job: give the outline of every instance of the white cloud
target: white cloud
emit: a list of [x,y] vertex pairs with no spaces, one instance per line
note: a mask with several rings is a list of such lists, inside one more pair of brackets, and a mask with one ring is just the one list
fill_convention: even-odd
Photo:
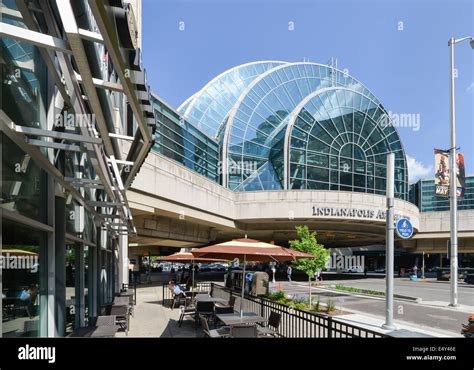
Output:
[[433,165],[427,166],[425,165],[411,156],[407,155],[407,162],[409,178],[409,183],[413,183],[422,178],[430,177],[434,176],[433,173]]
[[466,92],[469,93],[473,93],[474,91],[474,82],[470,82],[472,83],[466,88]]

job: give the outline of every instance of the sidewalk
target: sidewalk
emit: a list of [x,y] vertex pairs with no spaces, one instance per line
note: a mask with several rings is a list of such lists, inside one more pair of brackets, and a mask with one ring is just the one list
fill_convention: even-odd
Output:
[[[182,326],[178,328],[178,321],[180,314],[179,308],[172,310],[168,307],[163,307],[162,302],[162,287],[157,285],[152,285],[144,286],[137,286],[137,303],[134,308],[134,317],[131,318],[130,329],[127,337],[159,337],[168,338],[181,337],[179,338],[188,337],[195,338],[204,336],[202,330],[195,329],[193,321],[189,320],[189,317],[184,320]],[[115,337],[126,337],[125,332],[118,332]]]

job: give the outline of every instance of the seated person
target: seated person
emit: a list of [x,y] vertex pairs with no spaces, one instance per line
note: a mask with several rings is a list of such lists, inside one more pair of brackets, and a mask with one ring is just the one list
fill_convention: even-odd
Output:
[[176,297],[181,296],[179,295],[185,296],[185,294],[181,289],[176,283],[174,280],[171,280],[169,283],[169,288],[173,295]]

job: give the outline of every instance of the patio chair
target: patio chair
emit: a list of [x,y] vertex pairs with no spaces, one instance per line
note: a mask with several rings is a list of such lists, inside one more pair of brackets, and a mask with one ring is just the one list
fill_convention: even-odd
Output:
[[257,336],[257,329],[256,325],[235,325],[231,327],[230,332],[230,337],[235,338],[256,338]]
[[[229,300],[227,305],[218,303],[216,303],[216,308],[219,307],[220,309],[223,308],[227,309],[230,311],[228,312],[220,312],[223,313],[233,313],[235,304],[236,298],[235,296],[231,296],[230,295]],[[231,308],[232,310],[231,312],[230,310]]]
[[120,326],[122,330],[126,331],[126,335],[128,335],[129,327],[129,310],[128,305],[112,305],[110,308],[109,316],[116,316],[116,323]]
[[281,320],[281,314],[271,311],[268,322],[268,325],[265,327],[258,327],[258,335],[261,336],[271,336],[276,337],[278,334],[278,330]]
[[180,328],[181,326],[185,316],[191,316],[195,317],[196,313],[196,307],[194,304],[190,303],[185,303],[185,305],[180,306],[181,313],[178,321],[179,325]]
[[191,299],[187,297],[185,293],[182,293],[178,294],[174,294],[171,306],[171,310],[173,310],[175,307],[177,302],[178,304],[179,305],[184,304]]
[[[212,302],[201,302],[197,301],[196,304],[196,316],[200,316],[204,316],[207,320],[214,317],[214,303]],[[197,321],[197,317],[196,318],[196,325],[198,320]]]
[[222,338],[229,337],[229,332],[228,330],[214,329],[209,329],[208,323],[206,317],[199,315],[199,319],[201,324],[201,326],[206,337],[213,338]]

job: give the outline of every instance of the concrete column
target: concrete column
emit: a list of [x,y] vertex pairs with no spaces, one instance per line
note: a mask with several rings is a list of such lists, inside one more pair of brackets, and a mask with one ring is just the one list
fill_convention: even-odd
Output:
[[122,284],[129,284],[129,267],[128,244],[128,235],[120,235],[119,238],[119,284],[121,289]]
[[84,270],[84,247],[82,243],[77,243],[75,246],[76,264],[76,268],[75,281],[76,285],[75,289],[76,301],[76,316],[75,320],[76,324],[76,327],[83,327],[84,325]]
[[55,267],[55,298],[55,315],[56,335],[61,337],[65,335],[66,305],[65,299],[66,295],[66,246],[65,242],[66,226],[66,201],[63,197],[55,196],[55,234],[54,239],[55,243],[54,247]]

